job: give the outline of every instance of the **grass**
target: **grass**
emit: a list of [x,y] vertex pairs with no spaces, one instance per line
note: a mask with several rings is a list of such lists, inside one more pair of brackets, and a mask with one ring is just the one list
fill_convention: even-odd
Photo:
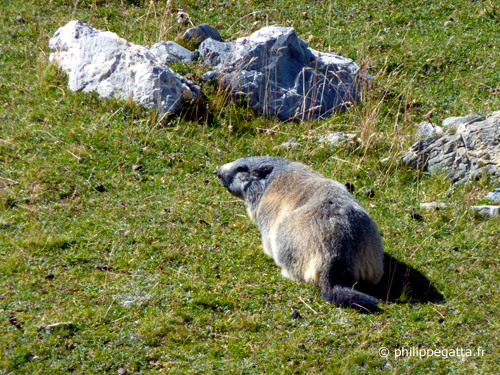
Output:
[[[403,168],[396,162],[413,141],[417,124],[424,119],[438,124],[447,117],[499,110],[500,8],[489,1],[413,1],[410,5],[392,1],[343,2],[275,1],[172,1],[55,1],[0,2],[0,189],[0,323],[0,374],[115,373],[124,367],[130,373],[418,373],[496,373],[500,367],[499,324],[499,220],[481,218],[467,207],[481,200],[493,186],[488,178],[454,187],[445,176],[432,176]],[[196,122],[189,113],[163,120],[150,110],[127,103],[69,91],[65,75],[48,62],[48,38],[73,18],[146,46],[161,40],[174,40],[192,24],[208,23],[217,27],[226,40],[246,35],[267,24],[294,26],[302,39],[313,37],[313,47],[351,57],[376,78],[361,105],[318,122],[282,123],[260,117],[227,100],[216,86],[205,87],[205,114]],[[262,253],[258,229],[248,221],[243,205],[227,193],[210,173],[218,166],[243,156],[268,154],[301,161],[339,181],[354,183],[356,197],[375,219],[382,233],[386,255],[386,278],[371,292],[383,301],[382,312],[371,316],[324,303],[317,288],[284,280],[275,265]],[[395,350],[415,347],[419,349],[470,349],[472,356],[394,358]],[[314,141],[314,137],[333,131],[355,132],[360,142],[331,149]],[[451,207],[437,211],[420,211],[420,202],[443,201]],[[176,69],[196,80],[207,68],[175,65]],[[294,136],[301,147],[287,150],[278,146]],[[176,11],[180,8],[190,16],[185,25],[177,23]],[[50,331],[40,327],[61,322],[73,323]],[[376,193],[371,199],[362,192],[367,186]],[[381,347],[389,348],[389,358],[378,355]],[[411,218],[415,211],[421,213],[422,221]],[[473,356],[481,346],[485,355]],[[14,21],[20,14],[27,22]]]

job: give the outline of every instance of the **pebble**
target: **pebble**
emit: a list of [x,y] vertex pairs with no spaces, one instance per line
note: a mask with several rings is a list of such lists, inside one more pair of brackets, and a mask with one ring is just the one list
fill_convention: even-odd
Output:
[[486,217],[499,217],[500,213],[500,206],[485,205],[482,205],[478,206],[471,206],[470,208],[475,211],[481,216]]
[[427,203],[420,203],[420,208],[423,209],[429,210],[432,209],[438,210],[447,208],[447,205],[444,203],[433,202],[429,202]]
[[413,212],[412,214],[411,212],[411,218],[416,220],[419,221],[423,221],[423,217],[417,212]]
[[496,188],[485,196],[489,203],[500,203],[500,188]]
[[372,198],[376,195],[375,194],[373,190],[369,188],[365,188],[364,190],[363,188],[363,192],[368,198]]

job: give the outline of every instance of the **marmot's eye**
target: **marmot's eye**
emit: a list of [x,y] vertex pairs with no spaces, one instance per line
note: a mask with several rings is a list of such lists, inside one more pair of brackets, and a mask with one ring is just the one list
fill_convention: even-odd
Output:
[[248,167],[244,166],[238,166],[236,170],[237,173],[244,172],[248,172]]

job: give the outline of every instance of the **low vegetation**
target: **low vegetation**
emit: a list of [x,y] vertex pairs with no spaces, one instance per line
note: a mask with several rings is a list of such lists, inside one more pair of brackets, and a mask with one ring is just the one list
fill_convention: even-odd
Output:
[[[0,255],[0,374],[113,373],[378,373],[496,373],[500,367],[499,323],[500,245],[499,219],[484,219],[468,209],[494,187],[488,177],[456,187],[444,175],[432,176],[399,166],[398,159],[414,140],[415,125],[424,120],[439,124],[444,118],[500,110],[500,8],[492,1],[413,1],[410,5],[396,1],[204,1],[30,0],[21,2],[0,2]],[[147,46],[161,40],[174,40],[192,25],[207,23],[217,27],[226,41],[249,34],[266,25],[290,25],[315,48],[350,57],[376,78],[366,90],[363,104],[324,120],[312,122],[280,122],[259,117],[245,107],[228,101],[216,85],[204,87],[204,97],[180,116],[167,118],[128,102],[100,99],[94,94],[70,92],[65,74],[49,62],[48,40],[58,28],[76,18],[96,28],[110,30],[135,43]],[[258,230],[248,219],[242,204],[226,192],[211,173],[221,164],[248,155],[272,155],[300,161],[341,182],[354,184],[354,194],[380,226],[386,254],[386,278],[371,293],[381,299],[383,312],[371,315],[329,305],[322,300],[318,288],[288,281],[262,252]],[[359,141],[332,148],[317,142],[314,137],[334,131],[356,132]],[[200,65],[174,64],[176,70],[195,81],[208,69]],[[411,350],[462,349],[462,356],[413,356]],[[448,203],[447,209],[422,211],[418,204],[433,201]],[[292,137],[298,141],[299,148],[279,147]],[[187,13],[184,24],[177,21],[179,9]],[[395,359],[398,350],[407,348],[409,353]]]

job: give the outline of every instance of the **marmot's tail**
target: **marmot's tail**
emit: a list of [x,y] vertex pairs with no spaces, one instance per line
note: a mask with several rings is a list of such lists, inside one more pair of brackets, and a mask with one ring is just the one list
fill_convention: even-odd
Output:
[[321,295],[323,299],[329,302],[338,306],[354,308],[361,311],[370,312],[374,312],[379,310],[378,305],[378,301],[376,298],[355,290],[346,286],[336,285],[329,291],[325,291],[323,290]]

